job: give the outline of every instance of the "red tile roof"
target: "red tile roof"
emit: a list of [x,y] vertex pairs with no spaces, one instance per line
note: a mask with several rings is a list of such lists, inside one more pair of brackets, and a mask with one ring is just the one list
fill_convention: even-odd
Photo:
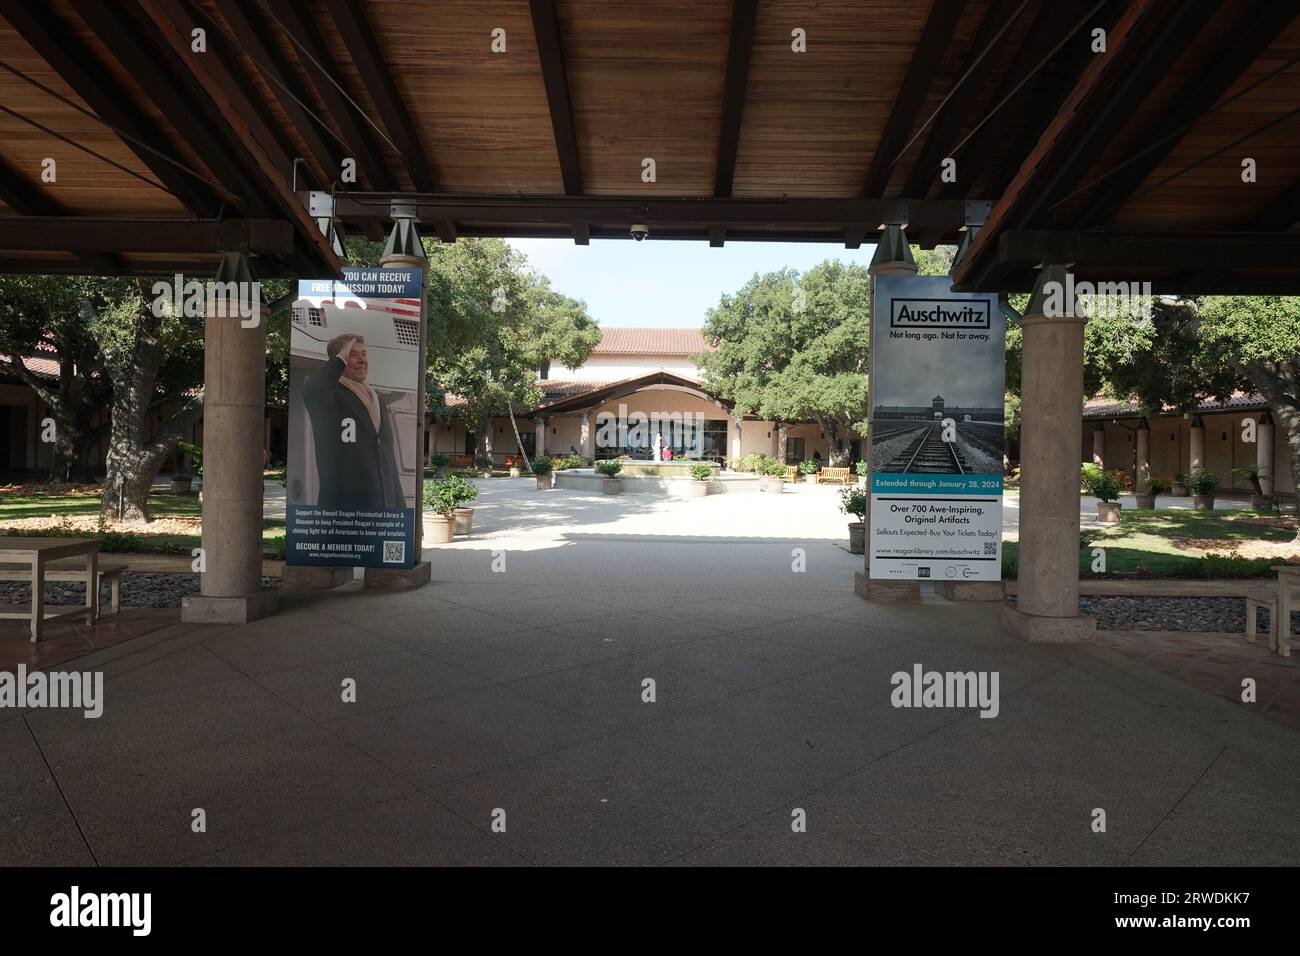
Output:
[[602,329],[603,335],[602,340],[592,352],[596,355],[661,355],[686,356],[711,349],[705,340],[701,328],[643,328],[625,327]]
[[[1261,394],[1238,392],[1226,400],[1206,399],[1198,402],[1187,411],[1199,413],[1245,410],[1259,410],[1269,408],[1268,403]],[[1096,397],[1085,402],[1083,418],[1087,420],[1117,417],[1136,417],[1141,413],[1135,401],[1117,401],[1111,398]],[[1170,415],[1180,414],[1181,410],[1170,407],[1165,409],[1165,414]]]
[[[38,377],[52,381],[58,381],[60,373],[60,366],[57,360],[33,357],[25,357],[22,361],[27,370]],[[5,367],[12,362],[12,358],[7,355],[0,354],[0,372],[6,371]]]

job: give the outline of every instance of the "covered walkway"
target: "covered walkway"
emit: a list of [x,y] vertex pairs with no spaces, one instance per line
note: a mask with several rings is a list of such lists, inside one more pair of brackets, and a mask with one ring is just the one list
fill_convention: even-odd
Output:
[[[674,539],[571,535],[560,558],[553,547],[524,548],[513,538],[437,551],[434,585],[406,593],[339,592],[294,600],[277,617],[240,626],[174,626],[77,662],[105,670],[108,707],[98,721],[65,712],[0,712],[0,749],[7,757],[0,793],[12,824],[0,834],[0,859],[13,863],[537,863],[1291,864],[1300,856],[1295,817],[1300,766],[1297,732],[1104,646],[1052,647],[1025,644],[1000,632],[995,607],[939,602],[897,608],[863,602],[843,586],[860,561],[830,541]],[[999,715],[984,721],[974,709],[895,709],[890,676],[919,664],[927,670],[998,670]],[[508,547],[507,572],[491,572],[491,547]],[[794,546],[807,547],[807,573],[791,573]],[[194,808],[206,810],[207,833],[190,831]],[[356,703],[340,701],[345,678],[357,681]],[[794,809],[807,811],[807,832],[791,831]],[[1091,831],[1095,808],[1106,810],[1106,833]],[[642,702],[644,679],[655,680],[655,703]],[[491,829],[496,810],[505,810],[505,833]]]

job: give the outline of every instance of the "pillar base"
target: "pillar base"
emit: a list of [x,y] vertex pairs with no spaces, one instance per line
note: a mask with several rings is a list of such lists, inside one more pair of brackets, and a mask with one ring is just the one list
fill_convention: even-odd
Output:
[[1002,629],[1028,643],[1069,644],[1092,642],[1095,638],[1096,620],[1090,616],[1080,615],[1069,617],[1052,617],[1030,614],[1015,607],[1004,606],[1001,613],[1000,622]]
[[321,566],[297,566],[285,565],[282,570],[281,591],[292,592],[330,589],[349,583],[353,578],[353,569],[349,567]]
[[247,595],[227,597],[223,596],[189,595],[183,598],[181,618],[183,622],[203,624],[244,624],[272,614],[278,610],[279,598],[278,589],[264,589]]
[[861,571],[855,573],[854,589],[857,594],[867,600],[889,603],[919,603],[921,598],[919,581],[910,581],[873,580]]
[[1004,587],[1002,581],[942,581],[936,583],[935,590],[938,595],[950,601],[977,602],[1001,602],[1004,597]]
[[431,562],[423,561],[412,568],[366,568],[364,574],[364,588],[369,589],[402,590],[421,587],[431,582]]

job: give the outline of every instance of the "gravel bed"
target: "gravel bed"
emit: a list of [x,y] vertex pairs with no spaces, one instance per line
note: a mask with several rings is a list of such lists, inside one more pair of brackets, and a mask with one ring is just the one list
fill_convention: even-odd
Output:
[[[1215,632],[1245,633],[1246,599],[1235,597],[1161,597],[1083,596],[1080,600],[1080,612],[1096,617],[1099,628],[1109,630]],[[1259,624],[1262,634],[1269,625],[1269,611],[1260,611]],[[1300,611],[1292,613],[1292,628],[1300,627]],[[1014,603],[1016,599],[1012,595],[1007,601]]]
[[[180,607],[183,596],[200,590],[199,575],[192,573],[128,572],[122,574],[121,607],[144,607],[157,608]],[[79,604],[85,601],[85,586],[79,583],[67,582],[46,582],[46,601],[51,604]],[[31,605],[31,584],[19,582],[0,582],[0,603]],[[279,587],[279,577],[262,577],[262,587]],[[108,605],[110,590],[106,584],[101,587],[101,601],[104,607]]]

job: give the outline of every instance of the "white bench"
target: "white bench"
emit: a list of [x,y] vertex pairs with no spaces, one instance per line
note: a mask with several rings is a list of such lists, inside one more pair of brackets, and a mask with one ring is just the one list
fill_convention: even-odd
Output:
[[[85,584],[87,575],[84,565],[74,559],[73,561],[54,560],[45,566],[44,577],[46,581],[69,581]],[[100,564],[97,568],[98,583],[102,585],[107,580],[110,585],[110,605],[112,613],[117,613],[120,609],[121,576],[127,565],[108,565]],[[0,581],[15,581],[30,582],[32,578],[31,566],[16,564],[0,564]]]
[[1255,644],[1257,637],[1257,615],[1260,608],[1268,609],[1270,616],[1268,632],[1266,636],[1268,649],[1284,657],[1290,657],[1292,641],[1290,623],[1290,613],[1295,601],[1297,588],[1293,571],[1280,572],[1277,584],[1269,588],[1261,587],[1248,590],[1246,594],[1246,641]]

